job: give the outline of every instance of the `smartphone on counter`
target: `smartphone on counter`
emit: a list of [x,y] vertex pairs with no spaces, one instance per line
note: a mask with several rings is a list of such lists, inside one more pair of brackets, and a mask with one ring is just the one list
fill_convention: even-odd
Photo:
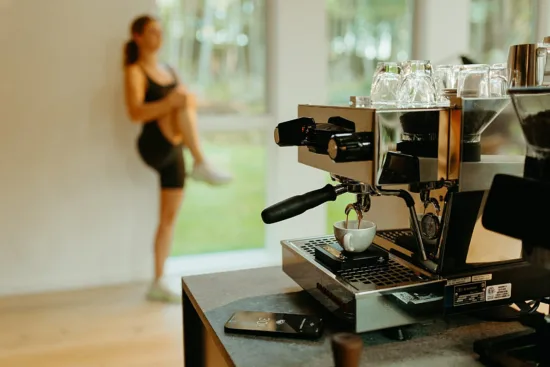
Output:
[[224,325],[225,332],[242,334],[307,339],[319,339],[322,335],[324,326],[322,318],[312,315],[250,311],[239,311],[234,313]]

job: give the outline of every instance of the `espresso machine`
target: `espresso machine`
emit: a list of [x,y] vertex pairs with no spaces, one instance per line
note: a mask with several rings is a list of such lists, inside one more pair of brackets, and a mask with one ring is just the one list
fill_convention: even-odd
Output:
[[[282,270],[324,306],[358,333],[379,330],[396,330],[399,338],[402,326],[418,323],[441,316],[487,310],[509,310],[509,304],[532,309],[533,301],[550,296],[549,270],[530,264],[522,251],[521,240],[488,230],[482,224],[482,214],[493,179],[498,174],[521,176],[525,167],[523,155],[481,154],[482,133],[510,103],[510,98],[475,98],[459,97],[449,89],[446,96],[449,102],[446,106],[405,108],[372,106],[354,103],[347,106],[299,105],[297,119],[279,123],[274,132],[275,143],[283,148],[298,147],[298,162],[328,173],[334,183],[313,191],[290,198],[267,208],[261,213],[265,224],[288,220],[314,207],[330,201],[345,193],[355,194],[355,200],[347,205],[345,215],[353,214],[380,224],[372,245],[362,253],[349,253],[340,246],[333,235],[315,235],[305,238],[282,240]],[[507,213],[512,219],[526,213]],[[509,192],[510,196],[521,196],[516,192]]]
[[[522,175],[510,175],[500,174],[495,176],[484,209],[482,224],[487,229],[522,241],[525,259],[538,269],[550,269],[550,243],[545,228],[547,224],[547,213],[550,206],[550,87],[517,87],[509,90],[510,95],[522,129],[527,145],[524,170]],[[478,341],[474,344],[474,350],[480,356],[482,361],[494,366],[518,367],[525,366],[550,366],[550,357],[546,349],[550,339],[550,320],[547,315],[536,311],[534,306],[521,313],[520,322],[529,328],[524,331]],[[511,224],[508,215],[509,211],[526,214],[518,216]],[[550,304],[550,298],[546,297],[535,302]],[[522,195],[510,195],[511,192],[518,192]]]

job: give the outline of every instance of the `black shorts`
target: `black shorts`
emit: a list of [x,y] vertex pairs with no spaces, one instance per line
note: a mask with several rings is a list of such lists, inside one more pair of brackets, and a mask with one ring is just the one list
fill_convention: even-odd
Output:
[[142,133],[138,140],[138,150],[141,157],[146,164],[158,172],[160,179],[160,185],[162,189],[177,188],[183,188],[185,183],[185,164],[183,154],[183,145],[174,145],[168,141],[158,127],[155,129],[147,129],[146,133]]

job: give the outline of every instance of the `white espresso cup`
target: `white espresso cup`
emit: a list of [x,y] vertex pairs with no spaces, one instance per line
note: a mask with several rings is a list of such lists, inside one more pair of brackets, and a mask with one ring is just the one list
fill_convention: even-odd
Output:
[[335,238],[345,251],[358,253],[365,251],[372,243],[376,234],[377,229],[376,224],[370,221],[363,220],[362,219],[358,228],[358,220],[348,220],[348,228],[346,228],[346,221],[345,220],[334,223],[333,227]]

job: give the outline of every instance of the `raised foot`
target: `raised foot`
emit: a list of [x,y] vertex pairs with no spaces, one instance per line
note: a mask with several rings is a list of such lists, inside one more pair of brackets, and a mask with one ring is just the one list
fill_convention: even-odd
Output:
[[191,174],[192,179],[212,185],[222,185],[227,184],[233,180],[232,176],[228,173],[220,170],[214,167],[208,163],[203,163],[195,166]]

